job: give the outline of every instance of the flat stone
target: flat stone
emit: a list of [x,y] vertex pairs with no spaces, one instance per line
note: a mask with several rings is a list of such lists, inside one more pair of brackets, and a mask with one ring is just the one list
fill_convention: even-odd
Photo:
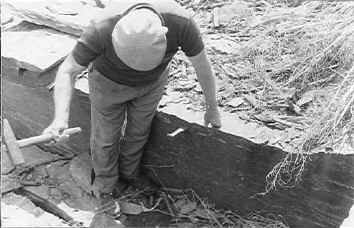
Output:
[[124,228],[125,226],[121,223],[119,221],[115,220],[111,217],[106,215],[107,214],[99,214],[95,215],[89,227],[92,228]]
[[2,58],[3,64],[12,65],[16,66],[17,68],[21,68],[36,72],[41,72],[49,69],[61,62],[72,49],[76,43],[76,39],[69,35],[59,33],[54,30],[40,27],[36,29],[24,31],[6,31],[2,33]]
[[236,0],[230,5],[226,5],[220,8],[219,12],[220,22],[222,24],[227,24],[231,22],[236,19],[236,20],[247,19],[252,18],[254,14],[253,9],[248,6],[248,4],[244,1]]
[[[5,6],[10,9],[14,12],[20,17],[24,20],[35,24],[47,26],[63,32],[77,36],[80,36],[83,30],[98,13],[102,11],[102,9],[95,7],[93,7],[88,4],[84,4],[79,1],[51,1],[39,0],[34,4],[30,1],[16,1],[6,2]],[[66,10],[70,8],[70,12]]]
[[77,185],[88,192],[91,188],[91,168],[92,168],[89,154],[87,153],[82,153],[74,158],[70,163],[70,174],[73,179],[77,184]]
[[38,164],[44,162],[50,161],[55,159],[59,156],[46,152],[38,147],[36,146],[32,146],[30,147],[21,148],[22,153],[26,162],[26,165],[33,165]]
[[205,36],[205,42],[207,47],[221,54],[229,54],[236,55],[240,53],[241,46],[239,46],[241,45],[232,39],[234,38],[226,38],[219,35],[217,36],[213,34],[211,35],[209,35]]
[[71,216],[74,220],[75,221],[80,222],[82,223],[84,227],[88,227],[91,222],[93,218],[95,213],[92,211],[82,210],[78,209],[75,207],[71,207],[65,203],[63,202],[57,205],[57,206]]
[[5,10],[4,9],[3,5],[1,5],[1,13],[2,11],[1,18],[1,25],[3,26],[10,23],[14,20],[14,16],[11,13],[11,11]]
[[[48,170],[51,180],[56,183],[58,189],[62,195],[62,199],[68,206],[82,210],[88,211],[92,211],[97,205],[97,199],[89,195],[90,191],[88,183],[83,181],[78,178],[73,179],[73,176],[78,177],[78,176],[82,177],[80,169],[75,169],[75,175],[73,175],[70,166],[72,166],[71,163],[65,165],[58,163],[48,166]],[[83,180],[89,180],[84,176]],[[77,158],[73,160],[80,162]]]
[[50,198],[49,191],[49,187],[45,185],[41,185],[37,186],[28,186],[23,188],[25,189],[43,198],[43,199],[50,200],[51,196]]
[[21,187],[23,187],[22,186],[18,180],[8,175],[2,175],[1,178],[1,193],[4,194],[8,193]]
[[[12,205],[8,205],[2,202],[1,203],[1,223],[2,227],[68,227],[68,224],[63,223],[63,221],[57,217],[49,213],[45,212],[39,208],[31,205],[31,201],[25,198],[27,206],[24,207],[27,209],[23,209],[22,206]],[[37,211],[34,215],[33,211],[28,210],[27,207],[36,210],[41,210],[43,213],[39,216],[37,216]]]
[[17,206],[29,213],[37,217],[43,214],[44,212],[42,209],[34,205],[32,201],[25,197],[14,193],[9,193],[2,198],[2,202],[3,202],[7,205],[12,205]]
[[[53,113],[51,111],[54,107],[52,103],[53,99],[51,94],[46,87],[41,87],[31,88],[5,80],[4,81],[2,93],[3,101],[8,101],[6,107],[4,105],[2,109],[7,111],[8,119],[16,135],[17,139],[25,138],[40,134],[51,122]],[[89,146],[84,143],[86,139],[81,137],[81,133],[73,136],[69,140],[69,142],[55,145],[48,147],[41,145],[41,148],[52,153],[56,153],[66,157],[71,156],[80,149],[74,149],[71,144],[73,139],[80,140],[75,142],[75,147],[79,148],[83,147],[87,148]],[[74,127],[81,126],[84,133],[89,127],[89,125],[81,125],[77,123],[71,123],[69,127]],[[5,78],[12,78],[12,75],[8,77],[3,74]],[[80,119],[84,118],[88,118],[83,115]],[[36,116],[31,116],[32,112]],[[18,123],[25,123],[23,125]],[[43,107],[45,111],[42,110]],[[26,90],[26,92],[22,90]]]

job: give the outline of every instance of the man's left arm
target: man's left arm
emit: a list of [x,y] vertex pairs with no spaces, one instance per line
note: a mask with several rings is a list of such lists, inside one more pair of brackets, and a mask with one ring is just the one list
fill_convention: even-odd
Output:
[[206,107],[206,112],[204,118],[204,122],[207,127],[210,123],[212,127],[219,128],[221,127],[221,122],[216,97],[216,90],[214,74],[209,60],[204,49],[200,53],[195,56],[189,57],[189,59],[192,63],[193,67],[195,68],[198,80],[202,88],[205,97]]

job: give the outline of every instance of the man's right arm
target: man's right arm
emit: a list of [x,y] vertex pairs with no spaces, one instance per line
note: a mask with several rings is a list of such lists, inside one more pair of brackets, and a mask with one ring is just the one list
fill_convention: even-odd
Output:
[[82,72],[103,50],[103,43],[94,23],[93,23],[84,30],[72,51],[64,61],[59,68],[55,79],[54,96],[55,109],[54,118],[51,124],[45,129],[43,133],[48,133],[54,135],[58,139],[55,141],[60,141],[61,132],[67,128],[68,128],[68,124],[71,98],[75,80],[74,81],[75,76]]
[[75,80],[75,76],[83,71],[86,67],[79,65],[75,60],[71,53],[68,56],[60,66],[57,73],[55,81],[54,94],[54,99],[55,109],[54,118],[52,122],[43,132],[45,134],[51,134],[57,137],[58,141],[60,140],[60,135],[62,131],[68,128],[68,124],[70,109],[70,104]]

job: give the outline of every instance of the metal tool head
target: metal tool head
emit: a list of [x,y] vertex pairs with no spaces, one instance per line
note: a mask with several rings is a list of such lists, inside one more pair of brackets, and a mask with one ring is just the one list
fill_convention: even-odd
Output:
[[25,159],[24,158],[20,148],[18,144],[14,133],[7,119],[4,119],[3,122],[3,139],[6,145],[8,153],[12,161],[15,166],[22,165],[25,163]]

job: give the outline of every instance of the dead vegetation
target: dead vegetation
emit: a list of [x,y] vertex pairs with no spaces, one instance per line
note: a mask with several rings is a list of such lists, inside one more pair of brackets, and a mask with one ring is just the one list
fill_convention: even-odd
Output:
[[127,214],[132,214],[136,215],[145,212],[157,212],[168,215],[172,217],[170,227],[183,228],[206,227],[216,227],[220,228],[224,227],[245,228],[288,228],[288,226],[284,224],[283,217],[272,214],[262,214],[252,213],[246,216],[241,216],[235,212],[228,210],[219,210],[215,208],[215,206],[199,196],[194,190],[190,189],[180,190],[181,189],[163,188],[157,199],[154,199],[155,202],[150,204],[151,209],[149,209],[142,204],[144,196],[144,192],[128,193],[120,198],[121,211]]
[[217,210],[214,206],[198,196],[193,190],[186,190],[182,193],[169,195],[172,199],[173,205],[177,212],[174,220],[177,227],[225,227],[262,228],[287,228],[288,226],[284,224],[280,216],[272,215],[262,215],[254,213],[245,216],[241,216],[234,211]]
[[[354,54],[354,2],[295,1],[217,1],[212,3],[208,1],[186,1],[181,2],[191,9],[197,10],[194,17],[202,27],[202,31],[207,44],[208,51],[218,80],[218,103],[226,111],[239,113],[246,120],[258,122],[272,128],[283,130],[286,138],[270,140],[272,145],[278,146],[291,153],[268,174],[266,192],[273,190],[276,186],[289,187],[293,186],[300,180],[308,154],[319,151],[348,153],[354,149],[353,133],[354,125],[354,70],[353,66]],[[193,77],[193,70],[183,57],[177,56],[173,65],[171,85],[176,90],[184,92],[189,99],[191,109],[202,109],[201,91]]]
[[[353,101],[354,97],[353,88],[353,73],[354,19],[354,4],[337,4],[309,3],[295,8],[292,15],[287,13],[281,17],[275,16],[279,22],[276,30],[278,39],[275,46],[265,50],[266,56],[272,56],[269,50],[273,50],[292,55],[277,71],[268,77],[281,88],[295,88],[294,93],[291,98],[299,106],[303,105],[304,100],[312,101],[312,105],[303,111],[303,115],[310,119],[312,124],[307,127],[294,145],[294,151],[297,155],[290,154],[268,175],[270,187],[266,190],[272,190],[277,184],[281,186],[290,186],[301,179],[301,173],[304,168],[307,155],[319,147],[329,150],[343,151],[348,143],[352,144],[353,123]],[[316,100],[316,92],[322,92],[322,100]],[[274,34],[266,29],[264,34]],[[280,177],[288,176],[288,180],[282,180]],[[277,55],[283,59],[285,55]],[[311,98],[306,98],[310,93]],[[298,14],[305,11],[305,14]],[[265,36],[266,40],[270,37]],[[278,56],[274,54],[273,58]],[[281,45],[284,45],[280,50]]]

